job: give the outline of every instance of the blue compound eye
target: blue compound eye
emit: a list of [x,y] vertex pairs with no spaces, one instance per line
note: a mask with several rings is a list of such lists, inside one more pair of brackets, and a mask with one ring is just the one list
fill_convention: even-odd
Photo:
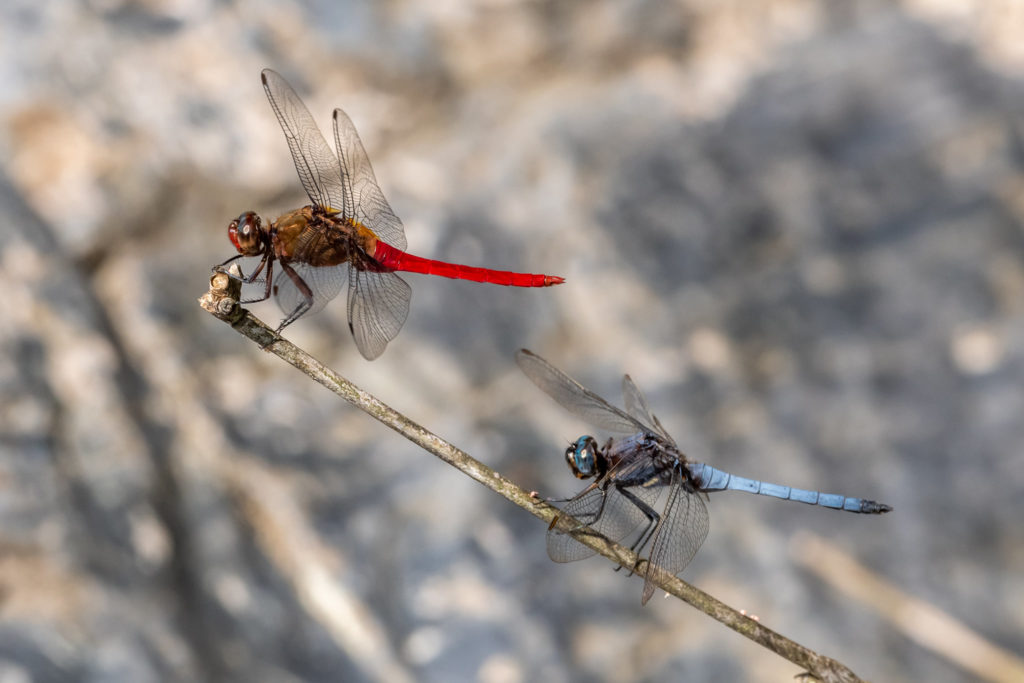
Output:
[[596,441],[590,436],[584,435],[566,449],[565,456],[568,465],[575,476],[580,479],[586,479],[596,475],[598,467],[597,463],[599,455]]

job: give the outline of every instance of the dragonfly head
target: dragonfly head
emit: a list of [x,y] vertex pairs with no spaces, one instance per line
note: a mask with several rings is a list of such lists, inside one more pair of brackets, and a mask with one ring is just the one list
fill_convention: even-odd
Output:
[[586,479],[603,474],[606,468],[604,455],[600,451],[596,440],[592,436],[584,435],[571,444],[565,451],[565,459],[570,469],[577,478]]
[[257,214],[251,211],[243,213],[229,224],[228,235],[231,242],[240,253],[245,256],[258,256],[263,252],[265,245],[265,232],[262,226],[261,220]]

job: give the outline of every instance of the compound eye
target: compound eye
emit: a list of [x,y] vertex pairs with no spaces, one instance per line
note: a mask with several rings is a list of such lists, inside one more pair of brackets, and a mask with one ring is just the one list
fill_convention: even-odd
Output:
[[231,242],[238,251],[244,253],[243,248],[239,240],[239,219],[237,218],[229,222],[228,235]]
[[570,469],[577,478],[586,479],[594,476],[597,472],[597,463],[598,455],[596,442],[591,436],[582,436],[565,450],[565,458]]
[[263,249],[262,231],[260,218],[253,212],[245,212],[231,222],[228,229],[229,238],[239,252],[247,256],[259,255]]
[[240,227],[240,234],[244,239],[252,236],[254,229],[254,220],[252,214],[249,214],[242,217]]
[[245,219],[243,230],[243,233],[247,236],[258,234],[261,228],[261,220],[259,216],[254,214],[248,214]]

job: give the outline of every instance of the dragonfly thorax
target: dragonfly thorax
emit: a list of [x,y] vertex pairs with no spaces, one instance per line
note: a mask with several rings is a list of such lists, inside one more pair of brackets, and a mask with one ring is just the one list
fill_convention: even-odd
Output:
[[245,256],[259,256],[265,249],[265,232],[262,226],[261,220],[255,212],[248,211],[243,213],[229,224],[228,235],[231,242],[240,253]]
[[603,475],[607,469],[607,462],[603,452],[599,449],[597,441],[589,435],[583,435],[565,450],[565,459],[570,469],[577,478],[584,479]]

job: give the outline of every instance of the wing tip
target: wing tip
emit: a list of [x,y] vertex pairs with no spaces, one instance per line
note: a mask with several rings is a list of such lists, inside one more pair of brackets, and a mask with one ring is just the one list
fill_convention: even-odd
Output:
[[520,348],[514,355],[517,364],[524,373],[529,377],[529,364],[536,359],[540,359],[537,355],[528,349],[524,348]]

